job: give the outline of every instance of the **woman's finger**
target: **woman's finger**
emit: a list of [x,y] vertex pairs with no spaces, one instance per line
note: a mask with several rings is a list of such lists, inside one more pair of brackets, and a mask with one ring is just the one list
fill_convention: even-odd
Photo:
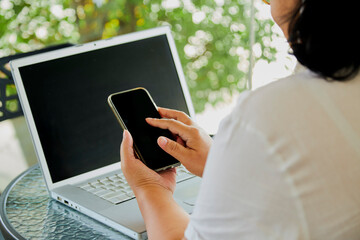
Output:
[[146,118],[147,123],[154,127],[157,127],[163,129],[167,129],[174,134],[179,136],[185,141],[188,139],[191,133],[191,130],[192,128],[188,126],[181,122],[171,119],[162,119],[150,118]]
[[187,125],[190,125],[192,122],[189,116],[183,112],[175,110],[164,108],[158,107],[158,110],[160,114],[163,118],[168,118],[177,120]]
[[158,145],[166,152],[181,162],[184,160],[188,159],[190,155],[192,150],[187,148],[186,148],[180,144],[172,140],[165,137],[159,137],[158,140]]

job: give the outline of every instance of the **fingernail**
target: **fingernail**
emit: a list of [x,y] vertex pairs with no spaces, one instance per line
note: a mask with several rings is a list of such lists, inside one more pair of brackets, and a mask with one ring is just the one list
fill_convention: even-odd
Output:
[[167,142],[168,142],[166,138],[164,137],[160,137],[159,140],[159,145],[163,147],[166,146]]
[[126,131],[128,130],[124,130],[123,133],[123,139],[127,138],[126,137]]

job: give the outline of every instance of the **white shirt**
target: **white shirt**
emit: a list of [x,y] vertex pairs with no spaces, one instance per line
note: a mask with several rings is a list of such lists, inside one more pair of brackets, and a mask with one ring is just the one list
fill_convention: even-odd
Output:
[[234,111],[223,120],[209,154],[198,199],[185,235],[188,240],[199,239],[252,239],[257,240],[268,239],[306,239],[347,240],[360,239],[360,75],[347,82],[330,82],[317,77],[314,73],[306,70],[251,92],[246,92],[242,94]]

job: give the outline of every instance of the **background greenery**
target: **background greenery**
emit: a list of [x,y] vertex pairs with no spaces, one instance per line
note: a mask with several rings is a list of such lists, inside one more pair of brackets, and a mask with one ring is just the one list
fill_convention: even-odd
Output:
[[[26,0],[0,0],[0,57],[16,53],[34,50],[46,46],[64,42],[81,43],[107,38],[131,32],[168,24],[172,30],[196,112],[202,112],[208,104],[215,105],[220,102],[229,100],[234,93],[240,92],[246,89],[246,84],[249,68],[250,42],[250,0],[151,0],[50,0],[46,1]],[[255,18],[254,25],[257,53],[254,60],[262,59],[274,61],[276,50],[269,46],[273,36],[271,30],[273,21]],[[14,86],[9,86],[8,91],[14,93]]]

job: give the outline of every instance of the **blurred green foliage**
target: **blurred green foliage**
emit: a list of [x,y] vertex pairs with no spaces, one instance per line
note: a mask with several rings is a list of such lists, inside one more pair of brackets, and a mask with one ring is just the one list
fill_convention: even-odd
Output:
[[[245,89],[249,69],[250,39],[250,0],[219,0],[215,1],[205,0],[73,0],[51,0],[47,1],[25,0],[0,0],[0,57],[20,52],[25,52],[43,47],[47,45],[65,42],[82,43],[111,37],[131,32],[168,24],[172,30],[196,112],[200,112],[204,110],[207,104],[215,105],[220,102],[230,100],[233,93],[241,92]],[[255,19],[254,26],[258,53],[255,60],[260,58],[270,61],[274,61],[276,50],[269,45],[273,36],[271,30],[273,21]]]

